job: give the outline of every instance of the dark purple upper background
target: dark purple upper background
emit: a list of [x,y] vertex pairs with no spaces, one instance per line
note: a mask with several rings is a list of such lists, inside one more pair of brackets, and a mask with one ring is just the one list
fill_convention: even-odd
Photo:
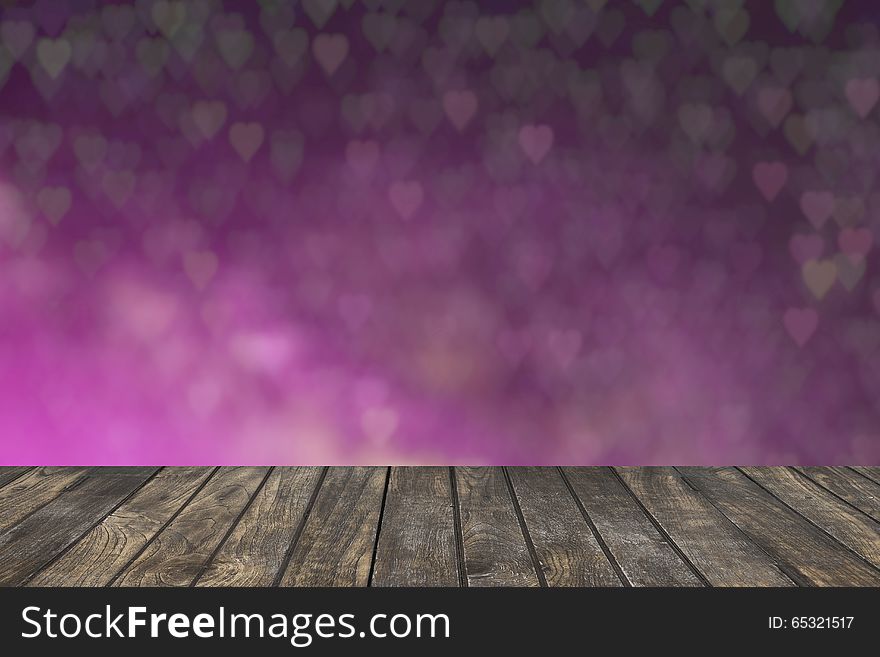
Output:
[[513,464],[875,464],[880,462],[880,188],[880,34],[876,4],[867,0],[571,0],[464,2],[385,0],[56,2],[0,2],[0,464],[492,463]]

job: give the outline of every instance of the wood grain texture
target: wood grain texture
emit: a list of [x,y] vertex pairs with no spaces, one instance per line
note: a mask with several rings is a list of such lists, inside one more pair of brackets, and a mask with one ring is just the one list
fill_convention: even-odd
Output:
[[259,487],[268,471],[267,467],[224,467],[217,471],[204,487],[169,525],[165,527],[112,584],[116,586],[185,586],[191,583]]
[[630,583],[635,586],[701,586],[702,582],[679,556],[651,522],[638,504],[609,468],[577,468],[562,468],[572,487]]
[[0,535],[0,585],[17,586],[26,583],[30,576],[48,563],[57,555],[74,543],[140,487],[156,472],[156,468],[98,468],[86,475],[76,487],[61,494]]
[[33,467],[24,466],[20,467],[4,466],[0,468],[0,488],[15,480],[27,472],[34,469]]
[[868,479],[849,468],[839,467],[799,467],[798,470],[811,479],[877,521],[880,521],[880,485]]
[[660,467],[614,468],[629,488],[687,558],[713,586],[792,586],[793,582],[780,570],[776,564],[703,495],[695,491],[673,468]]
[[0,508],[13,523],[0,530],[0,584],[33,586],[172,585],[241,586],[271,585],[388,586],[432,585],[503,586],[655,585],[790,586],[880,586],[877,467],[783,468],[497,468],[493,467],[169,468],[0,468]]
[[303,519],[307,505],[320,478],[322,467],[276,467],[248,509],[196,584],[200,586],[268,586],[272,584],[280,568],[297,528]]
[[37,467],[13,480],[0,491],[0,531],[7,529],[55,498],[66,489],[83,480],[89,471],[89,468],[47,467]]
[[502,467],[456,467],[454,471],[458,492],[465,573],[469,586],[539,586],[539,581],[515,509]]
[[554,468],[538,467],[516,467],[508,470],[540,563],[549,586],[621,586],[621,582],[582,515],[558,471]]
[[302,533],[294,548],[289,564],[280,582],[281,586],[367,586],[385,485],[387,468],[369,467],[333,467],[328,471]]
[[800,475],[790,468],[782,467],[749,467],[741,469],[744,473],[772,495],[840,542],[848,547],[875,566],[880,566],[880,525],[875,521],[834,496],[810,480]]
[[807,582],[825,586],[844,586],[853,585],[880,586],[880,572],[847,550],[834,540],[788,508],[735,468],[687,468],[680,469],[690,483],[712,500],[724,513],[733,522],[759,546],[781,564]]
[[459,586],[459,575],[454,521],[455,515],[449,469],[444,467],[396,467],[392,469],[376,553],[373,581],[373,586]]
[[876,483],[880,484],[880,467],[875,467],[857,466],[852,468],[855,471],[870,479]]
[[169,467],[163,469],[141,489],[89,532],[60,558],[36,575],[29,586],[105,586],[127,564],[183,505],[214,470],[206,467]]

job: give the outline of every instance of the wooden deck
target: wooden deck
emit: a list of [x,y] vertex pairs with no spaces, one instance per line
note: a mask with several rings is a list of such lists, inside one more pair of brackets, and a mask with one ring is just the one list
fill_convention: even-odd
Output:
[[335,467],[228,467],[106,468],[0,467],[0,584],[8,586],[630,586],[880,586],[880,467],[729,468]]

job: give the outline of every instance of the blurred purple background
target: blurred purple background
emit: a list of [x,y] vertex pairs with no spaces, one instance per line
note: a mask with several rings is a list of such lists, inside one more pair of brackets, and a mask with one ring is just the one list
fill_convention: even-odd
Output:
[[55,2],[0,2],[0,464],[453,464],[875,464],[880,462],[880,195],[876,186],[880,156],[880,42],[873,3],[835,0],[549,0],[513,3],[382,0]]

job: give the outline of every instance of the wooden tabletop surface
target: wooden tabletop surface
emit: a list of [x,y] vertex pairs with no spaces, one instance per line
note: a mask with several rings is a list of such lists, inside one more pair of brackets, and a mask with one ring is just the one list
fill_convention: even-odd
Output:
[[650,467],[164,467],[0,467],[0,585],[13,586],[692,586],[880,586],[880,467],[746,467],[742,468]]

